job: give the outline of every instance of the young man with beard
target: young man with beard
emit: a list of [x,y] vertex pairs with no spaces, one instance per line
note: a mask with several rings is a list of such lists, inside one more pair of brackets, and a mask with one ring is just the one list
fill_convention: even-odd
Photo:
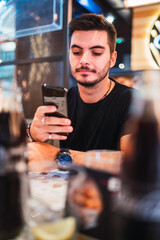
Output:
[[[48,139],[61,140],[60,143],[61,147],[84,152],[88,150],[97,149],[125,150],[130,133],[122,130],[129,114],[129,109],[131,101],[132,89],[126,86],[120,84],[109,78],[109,71],[115,64],[117,56],[116,47],[116,31],[113,25],[108,22],[102,15],[90,14],[83,14],[77,18],[73,19],[69,25],[70,35],[70,42],[69,57],[72,74],[77,83],[77,87],[71,88],[68,93],[68,118],[45,117],[45,113],[54,112],[57,110],[55,106],[40,106],[37,110],[30,128],[30,133],[33,139],[37,142],[43,142]],[[69,133],[68,136],[62,136],[57,134],[58,132]],[[54,148],[53,152],[59,152],[59,149]],[[46,145],[42,144],[43,147],[47,149]]]

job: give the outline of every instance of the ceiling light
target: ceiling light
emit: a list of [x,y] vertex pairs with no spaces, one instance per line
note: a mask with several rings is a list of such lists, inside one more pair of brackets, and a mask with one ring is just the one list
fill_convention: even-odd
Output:
[[76,1],[90,12],[95,13],[101,13],[102,12],[100,7],[92,0],[78,0]]
[[153,38],[155,38],[157,35],[157,31],[154,29],[152,29],[150,33]]
[[155,25],[160,32],[160,21],[158,19],[155,23]]
[[4,6],[4,5],[7,3],[3,0],[1,1],[0,2],[0,8]]
[[79,2],[80,4],[85,6],[89,6],[88,0],[79,0]]
[[124,3],[125,7],[135,7],[143,5],[151,4],[156,3],[160,3],[160,0],[124,0]]
[[126,66],[122,63],[121,63],[117,66],[121,69],[124,69],[125,67]]
[[15,51],[16,47],[16,43],[14,42],[4,42],[6,43],[1,43],[0,46],[0,51],[6,52],[11,51]]
[[117,37],[116,43],[119,44],[123,43],[125,40],[124,38],[120,37],[118,39]]
[[106,20],[111,23],[113,23],[113,22],[115,19],[116,18],[112,15],[110,14],[106,16]]

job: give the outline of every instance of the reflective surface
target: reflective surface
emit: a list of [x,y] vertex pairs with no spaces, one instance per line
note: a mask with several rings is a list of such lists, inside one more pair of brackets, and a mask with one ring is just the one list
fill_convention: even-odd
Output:
[[49,0],[41,1],[31,0],[27,1],[19,0],[5,0],[1,2],[1,8],[0,15],[1,21],[0,26],[0,30],[3,34],[0,35],[0,40],[5,40],[10,38],[14,38],[27,36],[35,34],[40,33],[58,30],[62,28],[62,0]]

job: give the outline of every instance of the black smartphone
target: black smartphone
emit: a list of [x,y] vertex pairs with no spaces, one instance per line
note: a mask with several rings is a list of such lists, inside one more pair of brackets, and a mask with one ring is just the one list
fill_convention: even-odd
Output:
[[43,82],[42,87],[43,105],[53,105],[57,107],[57,111],[52,113],[46,113],[45,116],[51,116],[62,117],[66,117],[68,116],[67,111],[67,94],[68,90],[65,88],[59,87],[55,87],[55,86],[44,83]]

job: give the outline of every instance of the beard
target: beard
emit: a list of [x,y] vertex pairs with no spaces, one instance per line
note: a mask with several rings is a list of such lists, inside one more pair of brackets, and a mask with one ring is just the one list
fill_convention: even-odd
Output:
[[[97,73],[97,77],[97,78],[91,81],[86,81],[88,80],[83,81],[75,77],[73,73],[72,73],[75,78],[76,82],[80,85],[86,87],[93,87],[95,86],[100,82],[108,75],[110,68],[110,60],[103,69],[102,71]],[[96,73],[97,72],[93,69],[89,69],[88,67],[81,66],[83,67],[76,69],[75,73],[76,72],[80,72],[80,70],[85,69],[91,72],[92,72]],[[84,73],[84,74],[81,75],[84,77],[84,78],[88,76],[88,75]]]

